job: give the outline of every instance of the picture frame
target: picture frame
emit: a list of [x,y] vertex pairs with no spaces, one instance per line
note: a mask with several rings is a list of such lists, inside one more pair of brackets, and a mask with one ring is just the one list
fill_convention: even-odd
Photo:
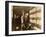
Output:
[[[38,3],[39,2],[5,1],[5,34],[6,36],[18,36],[18,35],[34,35],[34,34],[45,34],[45,3]],[[38,19],[38,23],[36,19]],[[36,12],[37,12],[37,13]],[[28,16],[28,17],[27,16]],[[27,18],[26,17],[27,17]],[[39,18],[40,17],[40,18]],[[27,19],[27,20],[26,19]],[[30,22],[31,21],[31,22]],[[37,23],[36,22],[37,22]]]

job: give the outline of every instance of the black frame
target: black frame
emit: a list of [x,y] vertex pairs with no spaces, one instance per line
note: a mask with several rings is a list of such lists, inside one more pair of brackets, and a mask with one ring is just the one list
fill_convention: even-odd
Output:
[[[25,2],[15,1],[5,1],[5,36],[13,36],[24,35],[30,35],[34,34],[32,35],[37,34],[45,34],[45,3],[41,3],[35,2]],[[44,14],[43,12],[44,16],[44,32],[42,33],[33,33],[21,34],[15,34],[9,35],[9,21],[8,23],[9,17],[8,18],[9,14],[9,11],[8,13],[9,9],[9,4],[10,2],[13,3],[22,3],[33,4],[40,4],[44,5]]]

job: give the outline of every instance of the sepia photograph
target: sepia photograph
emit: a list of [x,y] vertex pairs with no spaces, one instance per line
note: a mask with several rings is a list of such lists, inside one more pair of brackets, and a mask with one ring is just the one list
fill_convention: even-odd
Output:
[[12,31],[21,31],[34,30],[38,30],[39,29],[40,31],[41,27],[41,7],[37,7],[29,6],[31,7],[27,6],[13,6],[13,11],[12,24]]
[[[44,3],[31,3],[31,2],[10,2],[10,3],[9,2],[6,2],[6,5],[7,7],[6,7],[6,11],[7,13],[6,14],[9,13],[8,16],[9,19],[6,19],[7,20],[6,22],[7,22],[7,25],[6,25],[6,33],[7,35],[12,35],[13,34],[13,35],[16,35],[17,34],[17,35],[21,35],[21,34],[44,34],[45,31],[44,31],[45,30],[44,19],[46,17],[44,16],[45,14],[44,14],[45,8],[44,8],[45,5],[44,5]],[[8,34],[7,33],[8,32]],[[8,5],[8,6],[7,5]],[[8,22],[7,21],[8,21]],[[7,31],[8,30],[8,31]]]

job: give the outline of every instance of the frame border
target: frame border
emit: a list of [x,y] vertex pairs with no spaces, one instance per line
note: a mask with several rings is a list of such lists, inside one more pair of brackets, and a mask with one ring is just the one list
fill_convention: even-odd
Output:
[[[41,34],[45,34],[45,3],[41,3],[35,2],[28,2],[16,1],[5,1],[5,36],[14,36],[25,35],[30,35]],[[44,32],[42,33],[33,33],[21,34],[15,34],[9,35],[9,21],[8,23],[9,17],[9,3],[21,3],[32,4],[40,4],[44,5],[44,14],[43,12],[44,16]]]

